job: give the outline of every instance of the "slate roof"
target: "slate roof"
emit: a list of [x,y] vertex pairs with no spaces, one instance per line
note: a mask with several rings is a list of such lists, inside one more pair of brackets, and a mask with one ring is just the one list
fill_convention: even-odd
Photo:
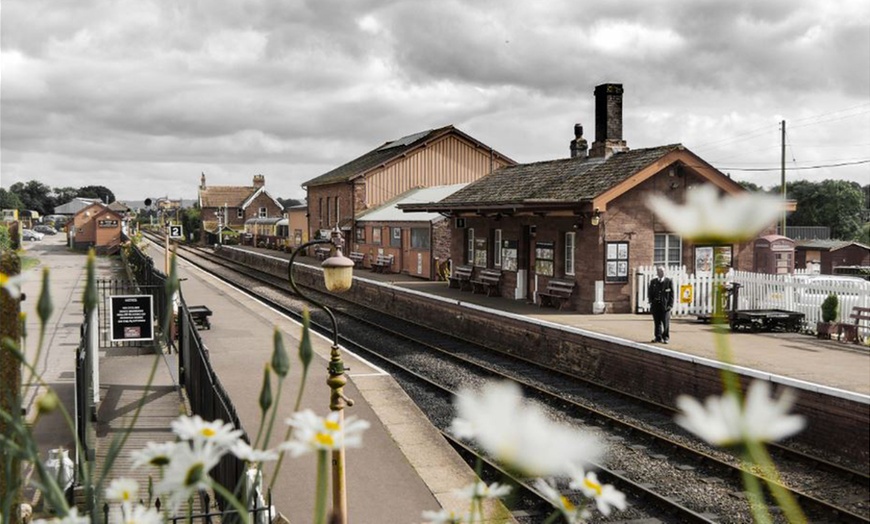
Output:
[[599,158],[571,158],[508,166],[478,180],[440,201],[438,205],[472,205],[575,202],[592,199],[630,177],[670,152],[683,148],[679,143],[651,148],[631,150],[613,155],[606,160]]
[[851,245],[855,245],[866,249],[870,249],[870,247],[858,242],[854,241],[833,240],[827,239],[816,239],[812,240],[795,240],[795,248],[819,250],[835,251]]
[[215,207],[221,207],[226,204],[230,207],[241,207],[244,203],[258,188],[251,186],[213,186],[200,189],[200,204],[202,208]]
[[[370,170],[408,153],[409,152],[434,139],[449,133],[454,133],[474,143],[489,148],[480,142],[449,124],[448,126],[415,133],[383,144],[363,155],[320,176],[303,183],[302,187],[311,187],[349,181],[363,175]],[[512,164],[513,161],[494,150],[495,154]]]

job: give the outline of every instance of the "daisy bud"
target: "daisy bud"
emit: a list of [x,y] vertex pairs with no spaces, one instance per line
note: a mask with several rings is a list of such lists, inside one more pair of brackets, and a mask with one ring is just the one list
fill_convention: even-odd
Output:
[[273,343],[274,348],[271,363],[272,368],[273,368],[278,376],[285,377],[289,371],[290,367],[290,362],[283,342],[283,338],[279,330],[276,326],[274,330]]
[[273,401],[270,382],[270,367],[268,363],[264,367],[264,374],[263,383],[259,399],[259,405],[263,413],[267,412],[271,406]]
[[303,309],[302,332],[299,349],[299,357],[305,369],[307,369],[313,357],[313,349],[310,337],[310,331],[309,327],[310,321],[310,314],[307,308]]
[[37,313],[42,325],[45,325],[53,312],[53,306],[49,289],[49,269],[44,267],[43,274],[42,289],[37,304]]

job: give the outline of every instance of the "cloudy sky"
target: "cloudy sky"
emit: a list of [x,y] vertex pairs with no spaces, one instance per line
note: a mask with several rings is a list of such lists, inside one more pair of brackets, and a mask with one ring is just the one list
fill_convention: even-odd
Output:
[[632,149],[680,142],[732,177],[768,186],[780,183],[780,120],[787,120],[788,180],[838,178],[870,183],[870,155],[870,1],[754,0],[487,1],[245,0],[4,0],[2,7],[2,114],[2,187],[34,179],[53,187],[107,186],[123,201],[162,196],[194,198],[201,171],[213,185],[249,185],[254,174],[265,174],[267,189],[278,197],[303,197],[301,184],[387,141],[450,123],[520,163],[566,157],[575,122],[583,122],[589,142],[594,139],[593,88],[603,82],[624,84],[624,137]]

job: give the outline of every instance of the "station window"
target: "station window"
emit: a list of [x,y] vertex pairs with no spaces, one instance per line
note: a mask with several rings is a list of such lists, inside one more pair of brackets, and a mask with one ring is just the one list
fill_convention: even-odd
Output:
[[655,234],[654,243],[654,265],[675,266],[681,265],[681,239],[678,235],[670,234]]
[[474,264],[474,229],[469,227],[466,231],[467,247],[467,264]]
[[565,275],[575,275],[575,269],[574,265],[575,255],[575,241],[576,233],[572,232],[565,233]]
[[395,247],[401,247],[402,243],[402,228],[398,227],[391,228],[390,246]]
[[418,249],[430,249],[430,239],[429,230],[426,228],[411,228],[411,248]]
[[502,267],[502,255],[501,251],[502,239],[502,229],[495,229],[493,235],[493,263],[494,267]]
[[381,243],[381,228],[379,227],[373,227],[372,230],[372,243],[375,244],[380,245]]
[[364,243],[365,241],[365,228],[363,227],[357,227],[355,230],[355,238],[356,242],[360,243]]

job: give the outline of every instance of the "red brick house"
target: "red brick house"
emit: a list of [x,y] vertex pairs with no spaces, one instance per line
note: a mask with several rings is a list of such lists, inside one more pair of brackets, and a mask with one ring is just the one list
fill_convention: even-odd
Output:
[[203,224],[201,240],[208,244],[216,243],[218,238],[217,234],[219,226],[240,233],[244,231],[245,222],[252,218],[284,218],[284,207],[278,200],[267,192],[265,188],[265,177],[261,175],[254,175],[252,186],[206,186],[206,175],[203,172],[198,192],[198,199]]
[[[579,312],[593,312],[593,303],[603,300],[607,312],[632,312],[633,269],[646,264],[684,265],[692,273],[698,253],[715,252],[718,263],[749,271],[753,263],[753,242],[723,246],[695,246],[669,231],[645,205],[649,195],[657,192],[680,202],[691,187],[710,183],[729,195],[746,192],[741,186],[680,144],[630,150],[622,138],[622,85],[608,83],[596,87],[596,138],[588,152],[581,125],[575,126],[575,138],[570,144],[571,158],[507,166],[440,201],[402,206],[405,211],[449,213],[453,230],[451,249],[453,265],[474,265],[476,273],[485,267],[502,270],[501,296],[534,302],[553,278],[575,283],[569,303]],[[596,282],[602,282],[603,296],[596,299]]]
[[355,220],[360,214],[377,207],[415,188],[467,183],[478,179],[500,168],[515,162],[452,126],[447,126],[413,134],[385,143],[357,158],[303,184],[307,192],[309,238],[315,238],[319,232],[328,230],[338,225],[349,233],[355,229]]
[[114,254],[120,249],[122,228],[124,216],[98,201],[96,201],[76,213],[71,221],[70,232],[71,242],[73,249],[84,250],[93,247],[98,254]]
[[795,244],[795,268],[804,269],[813,264],[818,265],[820,274],[834,274],[834,268],[851,266],[864,267],[870,267],[870,247],[859,242],[834,240],[798,240]]

